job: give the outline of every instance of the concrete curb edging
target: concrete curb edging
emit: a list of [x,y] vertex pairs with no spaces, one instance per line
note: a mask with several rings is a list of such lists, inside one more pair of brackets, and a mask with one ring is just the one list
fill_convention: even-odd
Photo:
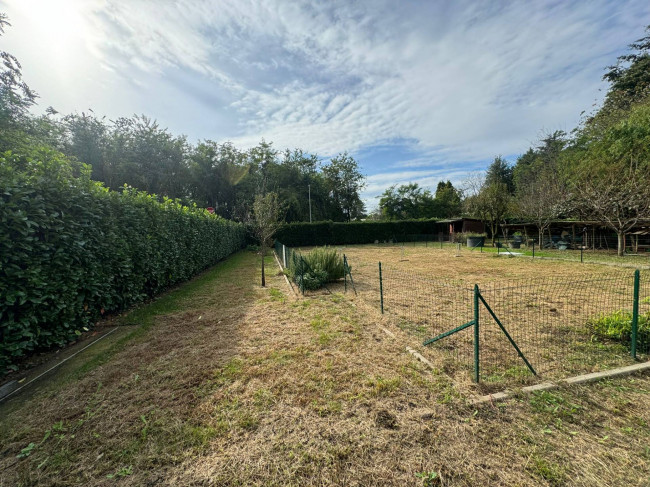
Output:
[[513,396],[517,392],[530,393],[540,391],[550,390],[558,388],[562,385],[573,385],[594,382],[599,380],[629,375],[638,372],[645,372],[650,371],[650,361],[605,371],[592,373],[564,379],[556,383],[552,382],[547,382],[522,388],[517,391],[508,390],[494,394],[484,395],[469,402],[473,405],[479,405],[484,403],[501,401]]
[[[418,360],[423,363],[432,370],[436,370],[435,369],[434,365],[427,359],[415,350],[409,347],[405,347],[405,350],[412,355]],[[380,326],[380,329],[389,336],[394,339],[396,338],[395,334],[389,330],[382,326]]]
[[284,271],[276,253],[274,251],[273,253],[274,257],[282,273],[285,280],[296,298],[299,296],[291,284],[288,278],[284,272]]

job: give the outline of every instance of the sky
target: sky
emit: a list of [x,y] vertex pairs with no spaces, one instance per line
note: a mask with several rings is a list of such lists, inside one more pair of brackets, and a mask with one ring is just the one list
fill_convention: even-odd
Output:
[[0,39],[0,49],[15,55],[23,66],[23,79],[40,94],[39,111],[51,105],[63,114],[91,110],[110,119],[144,113],[174,133],[187,135],[190,141],[210,139],[248,149],[264,139],[280,149],[297,147],[326,159],[346,150],[355,157],[368,181],[362,197],[370,210],[378,203],[377,196],[391,185],[415,182],[432,190],[443,179],[460,186],[469,173],[485,169],[497,154],[513,161],[547,132],[572,129],[579,123],[582,111],[591,112],[600,102],[608,86],[601,80],[604,71],[650,23],[650,4],[647,0],[525,1],[424,1],[154,0],[0,0],[0,11],[8,15],[12,25]]

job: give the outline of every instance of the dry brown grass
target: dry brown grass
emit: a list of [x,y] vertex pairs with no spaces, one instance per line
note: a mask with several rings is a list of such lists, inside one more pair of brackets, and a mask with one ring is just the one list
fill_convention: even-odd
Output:
[[[377,325],[392,325],[363,299],[335,294],[293,299],[282,277],[269,278],[269,289],[256,287],[256,262],[252,254],[239,254],[235,266],[226,267],[186,301],[185,309],[157,317],[155,325],[111,358],[76,381],[57,384],[52,391],[6,409],[0,432],[0,486],[54,485],[197,485],[554,485],[646,485],[650,474],[650,378],[643,376],[512,399],[507,402],[475,408],[469,405],[467,395],[479,392],[470,382],[445,375],[443,359],[433,372],[404,352],[405,335],[395,328],[397,339],[388,338]],[[30,443],[36,444],[27,458],[15,458]]]
[[[413,335],[411,340],[414,345],[473,320],[473,286],[477,283],[484,297],[543,380],[596,371],[631,363],[628,349],[621,344],[595,336],[589,320],[624,309],[630,310],[632,305],[633,270],[607,266],[557,261],[514,258],[463,248],[458,256],[456,249],[365,245],[341,248],[350,263],[359,297],[375,308],[379,308],[379,288],[378,261],[382,262],[384,308],[395,324]],[[481,304],[481,364],[483,378],[497,389],[505,383],[529,384],[534,378],[488,313]],[[473,365],[473,329],[467,329],[420,351],[439,359],[440,352],[445,351],[464,372]],[[650,273],[643,271],[640,312],[650,312],[650,300],[642,300],[650,294]]]

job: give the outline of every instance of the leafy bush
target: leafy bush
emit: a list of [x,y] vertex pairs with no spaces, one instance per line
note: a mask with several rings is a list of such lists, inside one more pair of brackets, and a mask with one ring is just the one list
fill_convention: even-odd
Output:
[[0,157],[0,370],[11,368],[17,359],[30,351],[64,345],[94,323],[101,314],[118,311],[187,279],[243,247],[245,236],[244,227],[197,208],[189,208],[167,198],[160,202],[156,196],[126,188],[122,192],[110,191],[91,179],[89,166],[70,161],[58,152],[40,149],[30,157],[6,153]]
[[309,267],[314,270],[317,269],[324,271],[326,274],[326,282],[330,282],[335,281],[344,277],[344,265],[342,256],[334,249],[322,248],[316,248],[306,255],[305,258]]
[[317,267],[312,269],[302,274],[297,274],[295,277],[295,281],[298,286],[307,290],[316,290],[322,287],[328,281],[328,277],[327,272]]
[[295,252],[291,253],[288,270],[290,277],[295,281],[298,286],[307,290],[315,290],[321,288],[325,283],[334,281],[343,278],[344,274],[344,266],[342,257],[333,249],[319,248],[313,250],[305,255]]
[[[594,334],[601,337],[616,340],[625,343],[630,342],[632,323],[632,313],[627,311],[620,310],[608,315],[603,315],[588,322]],[[650,347],[650,313],[639,314],[638,324],[637,341],[641,344],[645,344]]]

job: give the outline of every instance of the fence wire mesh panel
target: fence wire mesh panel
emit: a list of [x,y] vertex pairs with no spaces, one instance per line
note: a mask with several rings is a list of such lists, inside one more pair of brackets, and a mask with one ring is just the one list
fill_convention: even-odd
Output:
[[[626,318],[631,316],[634,302],[633,297],[634,278],[632,272],[621,272],[606,278],[575,280],[564,278],[542,278],[531,280],[514,280],[488,284],[481,287],[481,294],[537,372],[545,377],[555,378],[607,369],[631,363],[630,348],[630,323]],[[480,331],[480,361],[483,380],[495,380],[529,376],[530,372],[502,332],[487,313],[482,310],[482,317]]]
[[299,292],[305,295],[316,295],[326,293],[332,293],[332,288],[336,289],[344,285],[343,280],[339,283],[325,282],[316,278],[316,273],[300,250],[287,247],[277,240],[274,245],[275,252],[282,268],[285,273],[297,287]]
[[623,241],[622,248],[625,258],[623,262],[618,255],[618,247],[619,243],[616,236],[588,236],[583,239],[579,234],[573,241],[570,235],[563,238],[557,236],[552,239],[545,237],[541,246],[538,238],[522,238],[497,236],[493,245],[490,239],[486,239],[485,245],[481,250],[485,252],[499,252],[525,258],[548,259],[587,263],[602,263],[642,267],[650,266],[650,236],[627,235]]
[[[473,319],[473,287],[466,286],[461,282],[445,279],[428,279],[413,273],[397,270],[390,266],[382,266],[382,276],[384,311],[399,318],[397,322],[399,327],[417,337],[421,341],[434,337]],[[455,334],[431,346],[435,349],[451,352],[458,362],[465,365],[472,365],[472,334],[468,332]]]
[[[474,283],[478,285],[483,302],[479,303],[479,365],[481,381],[499,383],[529,383],[534,381],[533,368],[540,379],[555,379],[632,364],[632,328],[634,305],[634,269],[605,266],[582,266],[575,264],[545,263],[541,262],[526,270],[526,278],[509,278],[520,265],[518,259],[500,259],[490,254],[464,248],[459,252],[453,245],[427,247],[418,242],[420,249],[399,244],[341,248],[353,276],[358,296],[373,307],[394,319],[394,323],[421,343],[469,323],[469,326],[426,346],[426,352],[443,358],[445,364],[452,363],[455,370],[472,370],[474,366]],[[643,270],[639,272],[638,293],[638,331],[636,337],[637,360],[648,360],[650,352],[650,271]],[[450,265],[462,269],[462,278],[450,279]],[[510,336],[512,343],[487,309],[486,304]],[[296,255],[295,250],[275,250]],[[373,258],[382,259],[380,280],[379,262]],[[531,367],[527,366],[520,353],[527,359]],[[333,290],[344,292],[343,286]]]

